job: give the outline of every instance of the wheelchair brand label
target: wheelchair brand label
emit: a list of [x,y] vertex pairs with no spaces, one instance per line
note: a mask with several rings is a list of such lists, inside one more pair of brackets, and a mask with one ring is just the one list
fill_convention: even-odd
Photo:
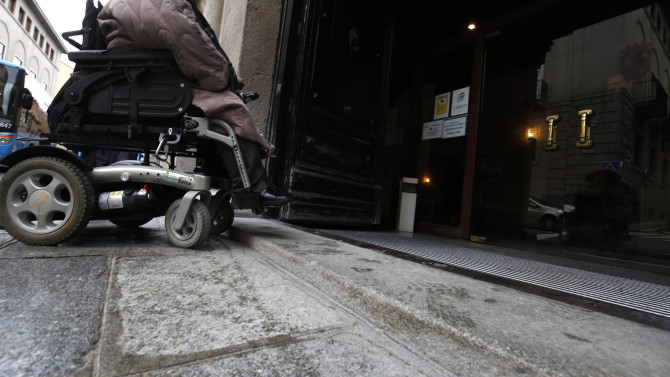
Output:
[[39,197],[35,199],[33,206],[32,204],[32,208],[36,208],[45,203],[49,197],[48,193],[44,195]]
[[193,178],[186,176],[167,171],[165,172],[164,172],[159,176],[159,180],[178,183],[179,184],[186,186],[191,186],[193,183]]

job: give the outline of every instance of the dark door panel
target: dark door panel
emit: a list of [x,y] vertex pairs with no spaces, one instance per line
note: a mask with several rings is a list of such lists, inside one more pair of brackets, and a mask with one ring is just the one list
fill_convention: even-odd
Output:
[[323,174],[306,167],[295,167],[291,173],[290,191],[299,198],[288,207],[284,217],[291,220],[301,221],[372,224],[379,222],[379,207],[381,192],[380,187],[361,183],[355,183],[348,179],[340,179],[335,175]]
[[342,223],[378,223],[381,192],[379,173],[382,139],[382,115],[384,110],[390,40],[387,12],[390,8],[388,2],[341,0],[294,0],[289,8],[294,12],[288,20],[294,25],[283,25],[289,34],[286,53],[286,70],[283,75],[279,120],[277,126],[277,144],[280,150],[279,159],[283,164],[270,171],[271,175],[293,194],[295,198],[281,214],[282,219]]
[[343,122],[351,122],[363,128],[375,129],[379,110],[381,105],[379,91],[382,81],[382,57],[385,37],[382,18],[377,10],[381,2],[375,1],[364,1],[340,0],[320,3],[321,11],[315,14],[319,18],[315,29],[316,35],[313,53],[313,63],[309,80],[309,91],[305,97],[308,107],[324,110],[341,117]]
[[323,174],[334,174],[340,177],[372,183],[374,175],[373,157],[375,150],[375,144],[366,139],[354,137],[347,133],[319,122],[316,120],[309,123],[305,130],[297,163],[311,165],[319,168]]

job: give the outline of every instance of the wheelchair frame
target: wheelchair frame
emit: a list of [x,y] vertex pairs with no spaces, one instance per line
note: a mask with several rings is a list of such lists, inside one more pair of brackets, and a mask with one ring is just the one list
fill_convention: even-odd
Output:
[[[91,219],[108,219],[118,225],[137,226],[165,213],[165,228],[171,242],[177,246],[187,248],[197,247],[213,233],[221,233],[231,226],[234,216],[233,208],[253,209],[256,214],[263,211],[259,196],[249,192],[250,183],[237,138],[231,126],[220,119],[190,116],[186,113],[190,100],[190,88],[182,78],[176,91],[177,102],[157,103],[134,92],[150,89],[140,87],[142,78],[157,69],[173,67],[175,63],[169,51],[105,51],[73,51],[68,55],[82,69],[91,69],[96,71],[60,91],[65,102],[73,108],[92,105],[91,97],[101,93],[103,99],[110,84],[121,83],[119,93],[129,92],[128,99],[111,103],[109,113],[97,114],[112,117],[116,123],[84,121],[85,116],[69,118],[54,132],[42,136],[40,146],[23,149],[6,157],[3,163],[11,167],[0,183],[0,221],[11,235],[24,243],[36,245],[56,245],[75,237]],[[199,140],[213,140],[232,149],[240,175],[242,188],[233,190],[230,180],[199,173],[180,172],[175,170],[175,157],[197,157]],[[144,152],[143,161],[123,161],[107,166],[93,168],[73,153],[57,148],[57,144],[74,149],[95,150],[100,148]],[[169,166],[150,166],[150,156]],[[149,146],[149,136],[158,134],[155,148]],[[161,192],[167,199],[151,198],[152,192]],[[112,134],[127,134],[127,139],[112,139]],[[213,131],[212,126],[225,129],[226,135]],[[174,82],[167,79],[165,86],[170,89]],[[181,89],[185,94],[185,98],[178,97]],[[172,72],[170,78],[180,78]],[[169,125],[162,126],[161,118]],[[166,210],[167,200],[172,202]],[[148,118],[150,124],[142,124]],[[131,206],[124,210],[126,202]]]

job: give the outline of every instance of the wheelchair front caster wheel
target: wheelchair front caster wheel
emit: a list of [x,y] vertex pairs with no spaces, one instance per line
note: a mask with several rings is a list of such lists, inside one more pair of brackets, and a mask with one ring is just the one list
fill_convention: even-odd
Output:
[[211,216],[206,205],[200,201],[196,200],[193,203],[180,230],[174,224],[181,200],[176,200],[171,204],[166,213],[165,220],[165,225],[167,236],[173,245],[183,248],[196,248],[201,244],[210,236],[211,228]]

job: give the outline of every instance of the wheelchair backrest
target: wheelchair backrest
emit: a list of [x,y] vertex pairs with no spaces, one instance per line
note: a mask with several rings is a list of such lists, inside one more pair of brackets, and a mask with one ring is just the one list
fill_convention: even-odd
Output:
[[59,116],[50,117],[49,125],[52,133],[82,133],[99,131],[102,125],[109,132],[147,133],[145,126],[160,123],[170,126],[174,123],[165,120],[179,120],[189,107],[192,99],[192,91],[186,80],[181,76],[171,52],[167,50],[98,50],[71,52],[67,56],[77,64],[81,78],[66,84],[56,96],[52,107],[59,106],[64,107]]

